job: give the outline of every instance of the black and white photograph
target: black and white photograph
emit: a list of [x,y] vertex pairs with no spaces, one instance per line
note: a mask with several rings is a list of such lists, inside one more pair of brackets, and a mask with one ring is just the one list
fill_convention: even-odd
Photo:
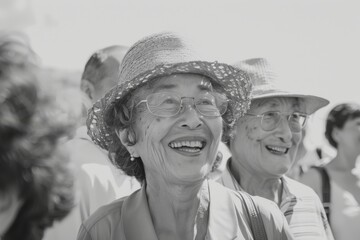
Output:
[[0,240],[352,240],[358,240],[360,235],[360,15],[360,2],[353,0],[181,0],[0,0]]

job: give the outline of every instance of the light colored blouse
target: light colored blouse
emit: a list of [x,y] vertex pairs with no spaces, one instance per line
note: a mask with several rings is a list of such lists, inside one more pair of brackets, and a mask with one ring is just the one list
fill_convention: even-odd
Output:
[[[282,177],[283,185],[282,201],[281,199],[280,209],[286,218],[289,224],[291,232],[296,240],[306,240],[310,239],[323,240],[333,240],[334,238],[330,228],[321,202],[317,195],[312,189],[301,183],[286,177]],[[228,188],[238,191],[244,191],[243,189],[232,175],[228,167],[217,181]]]
[[356,199],[352,193],[344,189],[333,181],[331,181],[331,196],[330,215],[331,225],[336,239],[343,240],[356,240],[360,239],[360,203]]
[[[86,221],[82,225],[79,231],[77,240],[156,240],[158,239],[154,228],[149,209],[146,193],[146,185],[139,190],[130,195],[129,197],[120,199],[99,209]],[[213,181],[209,181],[208,187],[209,199],[209,217],[205,240],[234,240],[253,239],[250,228],[248,215],[240,197],[237,192],[228,189]],[[290,235],[288,226],[284,217],[273,202],[259,197],[253,197],[260,210],[266,232],[269,240],[293,239]],[[203,206],[198,207],[203,209]],[[198,228],[195,225],[194,229]]]

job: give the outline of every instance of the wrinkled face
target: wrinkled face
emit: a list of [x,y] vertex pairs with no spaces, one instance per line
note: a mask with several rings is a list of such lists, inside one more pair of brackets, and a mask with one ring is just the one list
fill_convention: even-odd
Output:
[[160,78],[145,93],[143,100],[149,94],[166,92],[186,98],[183,103],[183,108],[177,115],[170,117],[159,117],[149,112],[146,103],[142,103],[136,107],[136,121],[134,128],[136,135],[137,141],[134,147],[137,154],[139,154],[143,161],[145,169],[147,181],[151,172],[153,176],[158,176],[168,181],[177,183],[182,182],[190,182],[202,179],[208,174],[215,159],[219,142],[222,134],[222,117],[205,117],[196,110],[191,98],[197,97],[201,94],[205,94],[213,91],[210,81],[206,78],[199,75],[189,74],[178,74]]
[[16,191],[9,191],[5,193],[0,193],[0,237],[5,234],[7,230],[8,230],[15,219],[20,208],[23,202],[19,199],[18,194]]
[[347,153],[354,155],[355,159],[360,153],[360,117],[358,118],[351,119],[347,121],[346,121],[342,129],[336,129],[336,135],[335,137],[338,144],[338,149],[341,148]]
[[[280,177],[288,171],[295,159],[296,154],[301,137],[301,132],[292,132],[287,121],[286,116],[282,116],[280,121],[277,127],[270,131],[263,130],[261,126],[261,117],[258,117],[245,115],[242,119],[239,119],[235,128],[235,135],[231,145],[231,150],[233,154],[233,160],[240,161],[240,164],[244,167],[251,173],[258,174],[265,177]],[[283,113],[304,112],[305,108],[298,98],[283,98],[275,97],[259,100],[254,100],[248,113],[256,115],[259,115],[269,111],[278,111]]]

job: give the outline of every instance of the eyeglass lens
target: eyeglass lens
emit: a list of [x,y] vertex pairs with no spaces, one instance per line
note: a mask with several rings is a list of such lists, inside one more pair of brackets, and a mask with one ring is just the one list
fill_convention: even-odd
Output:
[[267,112],[262,115],[262,118],[261,123],[264,130],[269,131],[273,130],[277,127],[281,120],[281,116],[283,115],[287,116],[288,123],[291,130],[291,131],[296,132],[300,132],[303,127],[305,126],[306,118],[307,118],[305,115],[297,113],[293,113],[289,115],[286,115],[279,112]]
[[200,113],[205,116],[213,116],[211,117],[219,116],[225,113],[227,108],[227,98],[219,94],[213,93],[208,93],[202,94],[195,98],[181,97],[171,93],[160,92],[160,93],[149,94],[146,100],[150,112],[155,115],[158,116],[168,117],[173,116],[179,113],[183,107],[183,103],[185,99],[192,99],[196,109]]

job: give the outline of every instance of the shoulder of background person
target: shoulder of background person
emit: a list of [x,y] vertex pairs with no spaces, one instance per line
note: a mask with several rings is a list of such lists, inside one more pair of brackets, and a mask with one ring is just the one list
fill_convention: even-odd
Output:
[[77,167],[81,166],[82,164],[93,163],[102,164],[109,163],[110,161],[108,157],[108,152],[102,149],[93,142],[91,141],[89,137],[84,136],[84,137],[75,136],[74,138],[68,141],[64,144],[64,147],[67,148],[68,153],[71,160]]

